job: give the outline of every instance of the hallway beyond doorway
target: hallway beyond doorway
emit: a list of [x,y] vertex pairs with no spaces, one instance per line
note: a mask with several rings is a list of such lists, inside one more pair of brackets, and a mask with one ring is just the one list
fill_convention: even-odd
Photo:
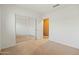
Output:
[[49,36],[49,19],[47,18],[46,17],[43,21],[43,36]]

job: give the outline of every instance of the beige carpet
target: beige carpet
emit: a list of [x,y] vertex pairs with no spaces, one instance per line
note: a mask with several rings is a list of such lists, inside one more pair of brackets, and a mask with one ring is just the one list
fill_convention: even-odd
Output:
[[8,52],[7,55],[75,55],[79,54],[79,49],[77,49],[67,46],[60,44],[55,42],[49,41],[46,39],[47,40],[43,39],[37,40],[30,39],[30,40],[22,42],[17,44],[16,46],[5,49],[2,50],[2,52]]
[[79,49],[77,49],[67,46],[51,41],[49,41],[47,42],[46,43],[42,45],[37,49],[36,50],[34,54],[38,55],[42,55],[40,54],[45,55],[79,55]]
[[29,41],[22,42],[17,44],[16,46],[5,49],[1,50],[4,52],[8,52],[9,55],[30,55],[34,54],[35,50],[39,48],[39,47],[45,43],[46,43],[46,41],[36,40],[27,40]]
[[17,43],[29,40],[34,39],[35,39],[35,37],[31,35],[16,35],[16,43]]

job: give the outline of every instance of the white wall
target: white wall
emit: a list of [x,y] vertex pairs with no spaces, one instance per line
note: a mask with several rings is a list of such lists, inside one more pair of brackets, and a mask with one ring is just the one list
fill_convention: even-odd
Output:
[[1,48],[1,5],[0,7],[0,50]]
[[1,41],[2,43],[2,47],[0,48],[7,48],[15,45],[16,41],[15,40],[15,19],[14,10],[13,12],[14,7],[12,5],[8,6],[10,5],[2,5],[2,12],[1,10],[2,14],[1,26],[2,32],[2,41]]
[[37,40],[38,39],[42,39],[43,37],[43,20],[42,16],[43,15],[39,16],[36,22],[37,22],[36,29]]
[[[30,33],[34,35],[35,35],[35,31],[34,30],[35,30],[35,26],[36,26],[34,21],[38,20],[37,21],[41,18],[39,18],[39,14],[38,14],[34,12],[32,12],[28,10],[21,8],[17,7],[14,5],[1,5],[2,9],[1,13],[2,12],[1,16],[2,15],[1,19],[2,17],[1,21],[0,25],[1,23],[1,31],[2,29],[1,33],[2,31],[1,36],[2,34],[1,48],[6,48],[14,46],[16,43],[16,34],[15,29],[16,31],[15,24],[15,18],[16,20],[15,16],[18,15],[22,16],[26,16],[27,19],[27,16],[32,17],[33,17],[31,21],[30,21],[31,23],[30,22],[30,26],[31,24],[30,29],[33,29],[28,31],[30,32]],[[19,31],[17,34],[25,34],[27,33],[23,33]],[[41,38],[41,35],[39,34],[43,32],[38,32],[38,35],[40,35]],[[21,29],[18,29],[21,30],[22,29],[23,30],[25,29],[21,27]],[[28,21],[26,20],[25,20],[26,22]],[[40,30],[42,28],[41,26]],[[27,23],[29,24],[29,22]],[[39,25],[39,24],[38,23],[38,25]]]
[[79,5],[69,5],[68,7],[60,9],[61,10],[57,10],[49,14],[46,15],[50,16],[50,22],[49,26],[50,24],[49,31],[50,31],[49,34],[50,38],[49,36],[49,40],[57,42],[63,44],[67,45],[72,47],[79,48]]
[[22,16],[16,15],[16,35],[30,35],[35,36],[35,18],[28,16]]
[[[42,33],[43,35],[42,30],[42,20],[41,22],[42,18],[39,16],[41,15],[35,12],[31,11],[30,12],[27,8],[27,10],[22,8],[16,8],[16,34],[19,35],[30,35],[37,36],[38,39],[42,38]],[[37,23],[36,24],[36,22],[37,22]]]
[[29,10],[25,10],[22,8],[16,8],[16,35],[30,35],[35,36],[35,22],[36,18],[35,20],[36,17],[34,16],[38,15],[32,12],[27,11]]

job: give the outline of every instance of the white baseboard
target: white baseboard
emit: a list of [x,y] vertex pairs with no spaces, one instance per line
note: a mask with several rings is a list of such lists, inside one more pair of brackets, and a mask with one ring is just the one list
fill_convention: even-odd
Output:
[[76,46],[65,42],[53,40],[49,40],[51,41],[62,44],[73,48],[79,49],[79,47]]

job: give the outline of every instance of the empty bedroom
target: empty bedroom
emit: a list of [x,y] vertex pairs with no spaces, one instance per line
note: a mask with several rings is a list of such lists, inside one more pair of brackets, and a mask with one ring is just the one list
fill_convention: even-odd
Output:
[[0,4],[0,55],[79,55],[79,4]]

